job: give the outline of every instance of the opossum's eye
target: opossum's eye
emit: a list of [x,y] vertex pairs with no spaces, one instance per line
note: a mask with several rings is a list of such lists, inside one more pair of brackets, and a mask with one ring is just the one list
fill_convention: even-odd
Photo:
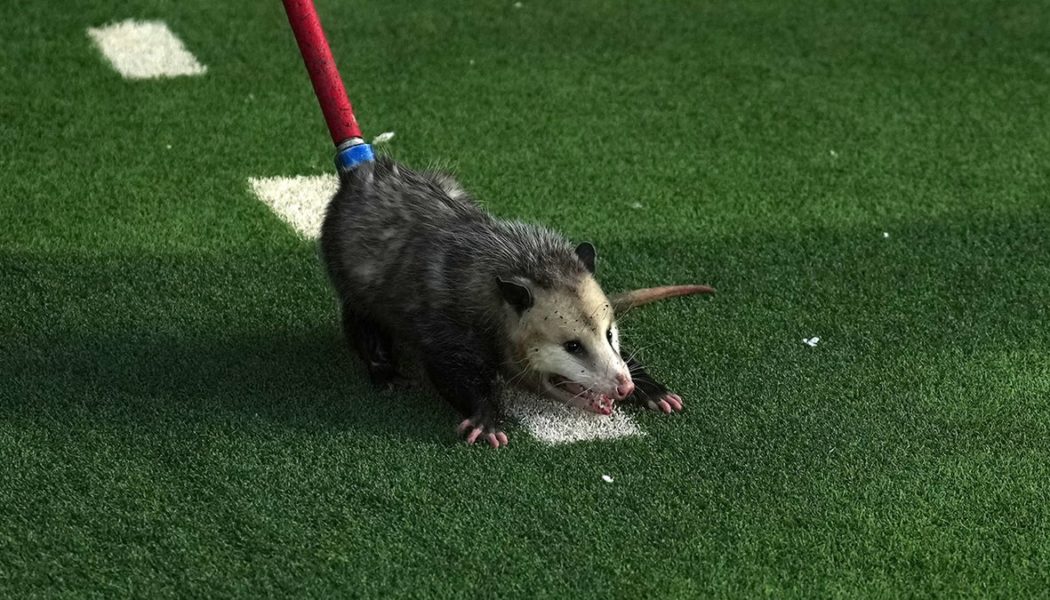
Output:
[[612,343],[613,339],[613,334],[611,329],[607,330],[606,337],[610,344]]
[[578,340],[572,340],[563,344],[563,348],[569,353],[575,355],[582,354],[584,350],[582,343]]

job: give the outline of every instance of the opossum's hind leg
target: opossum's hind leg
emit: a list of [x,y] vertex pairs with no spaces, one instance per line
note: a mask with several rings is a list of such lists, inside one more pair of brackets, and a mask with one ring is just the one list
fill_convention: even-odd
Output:
[[374,320],[354,310],[344,301],[342,311],[344,334],[352,349],[357,352],[364,363],[372,383],[379,387],[386,387],[394,383],[397,376],[397,367],[390,335]]
[[423,348],[422,359],[427,375],[437,392],[455,408],[463,418],[456,431],[471,445],[480,440],[495,448],[508,445],[508,437],[501,427],[499,410],[496,400],[499,393],[498,370],[482,347],[471,343],[468,336],[461,336],[457,342],[448,345],[449,337],[441,336],[445,343]]
[[667,387],[652,377],[638,360],[621,348],[621,355],[628,367],[635,385],[635,392],[625,401],[637,403],[652,410],[661,411],[668,414],[682,411],[684,407],[681,397],[669,391]]

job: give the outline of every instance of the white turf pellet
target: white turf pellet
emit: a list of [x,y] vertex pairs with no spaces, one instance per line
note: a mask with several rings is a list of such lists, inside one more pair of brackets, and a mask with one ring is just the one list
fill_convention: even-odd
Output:
[[383,144],[389,141],[395,137],[395,132],[391,131],[387,131],[379,134],[373,138],[371,144],[376,145]]

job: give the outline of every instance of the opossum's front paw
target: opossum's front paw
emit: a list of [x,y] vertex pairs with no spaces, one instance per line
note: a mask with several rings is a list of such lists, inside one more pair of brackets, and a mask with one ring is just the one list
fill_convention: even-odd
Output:
[[646,405],[649,409],[663,412],[670,415],[673,412],[680,412],[684,409],[684,405],[680,396],[673,393],[667,392],[662,396],[656,396],[646,400]]
[[458,433],[464,437],[464,441],[469,445],[473,445],[477,440],[482,439],[488,442],[491,447],[496,448],[503,446],[507,446],[509,442],[508,436],[493,423],[491,419],[482,417],[476,417],[463,420],[458,427]]

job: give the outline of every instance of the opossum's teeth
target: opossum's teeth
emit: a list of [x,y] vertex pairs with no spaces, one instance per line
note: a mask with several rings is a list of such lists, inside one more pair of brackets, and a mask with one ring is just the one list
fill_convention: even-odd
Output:
[[614,407],[614,400],[610,396],[589,390],[583,386],[564,377],[557,375],[551,375],[548,380],[552,386],[566,392],[575,398],[583,402],[581,408],[604,415],[611,415]]
[[605,415],[611,415],[613,411],[613,399],[604,395],[602,395],[591,401],[591,406],[593,411]]

